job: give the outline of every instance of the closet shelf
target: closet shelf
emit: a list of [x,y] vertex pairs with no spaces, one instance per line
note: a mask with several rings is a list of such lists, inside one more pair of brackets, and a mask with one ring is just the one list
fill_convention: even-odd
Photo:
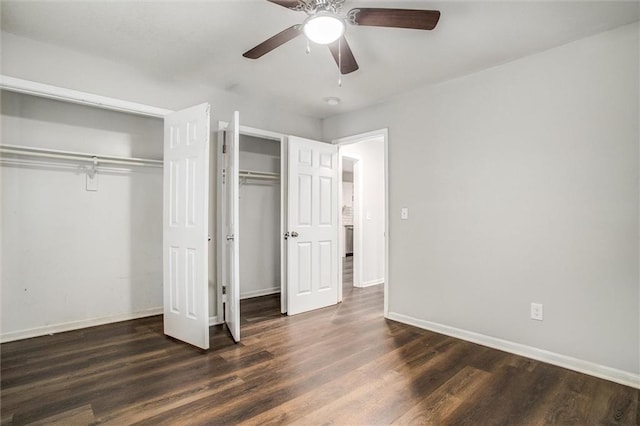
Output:
[[80,152],[66,151],[2,144],[0,147],[0,155],[4,157],[7,155],[14,156],[43,158],[82,161],[89,162],[93,164],[113,164],[133,166],[158,167],[163,167],[163,161],[142,158],[99,155]]

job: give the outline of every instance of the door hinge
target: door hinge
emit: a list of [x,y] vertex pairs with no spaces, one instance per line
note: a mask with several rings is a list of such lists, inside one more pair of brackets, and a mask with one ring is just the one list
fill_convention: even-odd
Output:
[[222,294],[225,295],[226,295],[226,286],[222,286]]

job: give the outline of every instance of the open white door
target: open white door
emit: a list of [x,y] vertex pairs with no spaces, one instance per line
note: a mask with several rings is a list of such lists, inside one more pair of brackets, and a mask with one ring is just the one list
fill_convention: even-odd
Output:
[[164,333],[175,338],[204,349],[209,349],[208,233],[210,106],[206,103],[167,115],[164,120],[164,187],[163,210],[163,269]]
[[289,136],[288,141],[288,195],[287,270],[287,313],[291,315],[336,304],[338,300],[338,189],[339,176],[337,146],[330,144]]
[[235,111],[225,133],[225,155],[226,159],[225,176],[226,196],[225,209],[226,235],[226,247],[225,251],[226,273],[228,280],[226,284],[225,313],[225,321],[235,341],[240,342],[240,308],[239,285],[239,177],[239,112]]
[[[288,140],[284,135],[281,139],[280,153],[281,157],[280,160],[281,204],[280,203],[281,211],[280,235],[285,235],[287,232],[288,222],[287,218],[288,202],[287,194],[288,188]],[[287,282],[287,247],[288,241],[285,239],[281,239],[280,249],[281,259],[280,265],[281,277],[280,289],[281,289],[280,297],[281,307],[281,313],[286,314],[288,309],[287,296],[288,289]]]

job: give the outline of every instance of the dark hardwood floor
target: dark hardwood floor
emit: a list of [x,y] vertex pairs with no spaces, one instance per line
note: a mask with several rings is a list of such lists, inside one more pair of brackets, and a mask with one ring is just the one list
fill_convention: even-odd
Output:
[[23,424],[221,424],[450,424],[461,425],[608,424],[639,425],[638,390],[384,319],[382,315],[382,285],[362,289],[345,286],[343,304],[292,317],[280,316],[278,295],[246,300],[242,305],[242,343],[234,344],[222,326],[211,327],[211,351],[203,352],[164,336],[160,316],[3,344],[1,348],[1,424]]
[[353,287],[353,256],[347,256],[342,258],[343,274],[343,289],[346,287]]

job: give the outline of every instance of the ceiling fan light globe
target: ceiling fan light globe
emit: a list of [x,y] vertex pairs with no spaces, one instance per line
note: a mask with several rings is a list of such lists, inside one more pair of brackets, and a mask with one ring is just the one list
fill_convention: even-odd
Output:
[[345,28],[345,24],[343,20],[332,14],[318,14],[308,18],[304,23],[303,30],[304,33],[309,40],[315,43],[323,45],[331,44],[337,40],[344,34]]

